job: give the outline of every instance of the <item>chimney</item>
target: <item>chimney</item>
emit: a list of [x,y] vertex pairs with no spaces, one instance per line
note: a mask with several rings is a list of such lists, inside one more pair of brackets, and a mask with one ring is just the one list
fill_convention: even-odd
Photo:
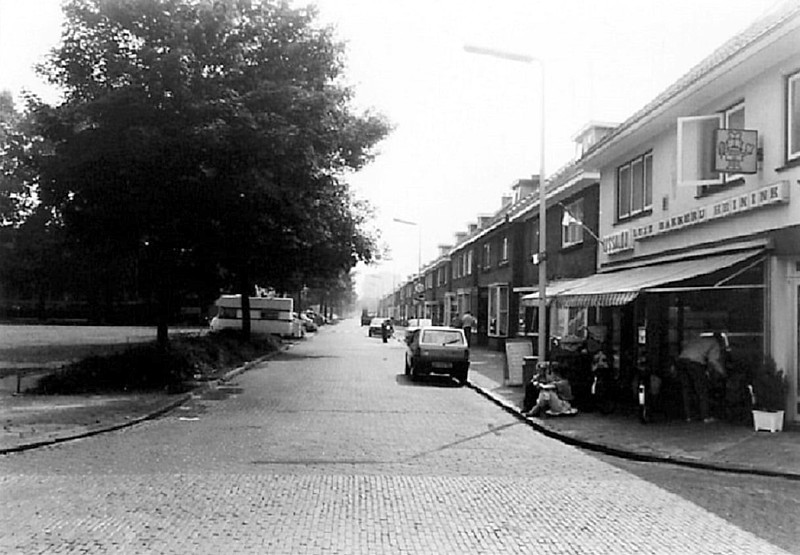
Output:
[[577,159],[581,157],[596,144],[613,131],[619,125],[615,123],[591,121],[573,136],[573,141],[575,142]]
[[468,234],[467,232],[456,232],[455,235],[455,243],[458,244],[465,240]]
[[532,194],[538,190],[539,179],[539,175],[535,175],[530,179],[520,179],[511,187],[514,195],[514,203],[519,201],[527,196]]
[[452,245],[440,245],[442,244],[438,245],[439,253],[439,257],[443,257],[448,255],[450,250],[452,249]]
[[511,205],[514,198],[510,195],[503,195],[501,198],[501,209],[503,209]]
[[478,216],[478,226],[480,229],[484,229],[489,226],[491,219],[492,221],[492,216],[485,215],[482,215]]
[[471,234],[477,231],[478,227],[478,224],[476,223],[469,223],[468,226],[468,234]]

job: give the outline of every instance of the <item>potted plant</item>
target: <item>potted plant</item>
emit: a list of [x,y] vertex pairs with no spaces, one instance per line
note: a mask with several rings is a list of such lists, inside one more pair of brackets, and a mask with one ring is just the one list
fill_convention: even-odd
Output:
[[755,431],[766,430],[773,432],[783,430],[784,412],[786,406],[787,388],[787,380],[783,371],[777,368],[775,361],[772,357],[766,356],[753,375],[752,385],[749,386],[753,408],[752,412]]

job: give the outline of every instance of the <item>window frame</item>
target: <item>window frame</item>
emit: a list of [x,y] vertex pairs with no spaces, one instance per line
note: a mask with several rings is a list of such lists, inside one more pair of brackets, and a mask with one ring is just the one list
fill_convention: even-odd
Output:
[[562,219],[562,248],[568,248],[583,243],[584,239],[584,232],[582,223],[577,223],[583,221],[584,215],[583,204],[585,199],[581,198],[574,201],[565,207],[564,211],[569,214],[578,221],[578,222],[571,222],[567,225],[563,225],[563,216]]
[[[724,121],[725,129],[730,129],[732,116],[736,113],[740,111],[742,112],[742,118],[741,129],[746,129],[746,124],[745,120],[746,116],[745,105],[745,101],[743,100],[724,110]],[[727,174],[723,173],[721,177],[724,184],[743,179],[745,174]]]
[[[792,162],[800,160],[800,70],[799,70],[787,76],[786,93],[786,162]],[[799,144],[794,145],[792,140],[793,132],[796,128],[797,142]],[[793,110],[793,100],[797,100]]]
[[509,237],[505,236],[502,239],[501,254],[501,258],[500,263],[508,262],[508,238]]
[[[616,208],[616,222],[627,220],[651,213],[653,208],[653,170],[653,151],[650,150],[617,167],[615,188],[616,194],[615,204]],[[639,196],[642,206],[634,207],[634,187],[640,189]],[[640,166],[641,182],[635,183],[636,175],[635,166]],[[627,206],[623,206],[623,200],[627,201]],[[623,183],[623,171],[626,175]],[[623,190],[627,192],[623,198]]]
[[485,270],[491,268],[491,243],[492,242],[488,241],[483,244],[483,267]]
[[[487,335],[491,337],[507,337],[509,328],[509,312],[510,304],[508,284],[496,284],[489,287],[488,303],[487,310]],[[494,319],[496,326],[491,325]]]
[[[733,183],[740,182],[744,179],[745,174],[730,174],[719,172],[719,179],[717,183],[703,184],[697,186],[697,197],[710,195],[722,190]],[[745,105],[745,101],[741,100],[721,111],[721,129],[731,129],[731,119],[737,112],[742,112],[742,120],[740,128],[745,129],[746,122],[744,120],[746,116]]]
[[[687,140],[685,135],[689,134],[686,130],[689,124],[695,124],[699,122],[709,122],[716,125],[715,129],[721,129],[724,125],[724,115],[719,113],[705,115],[682,117],[677,118],[677,146],[676,150],[677,154],[677,182],[679,186],[719,185],[722,181],[719,173],[714,177],[695,179],[697,178],[684,179],[684,159],[683,155]],[[713,153],[713,141],[709,141],[705,149]],[[695,141],[694,146],[695,150],[699,149]]]

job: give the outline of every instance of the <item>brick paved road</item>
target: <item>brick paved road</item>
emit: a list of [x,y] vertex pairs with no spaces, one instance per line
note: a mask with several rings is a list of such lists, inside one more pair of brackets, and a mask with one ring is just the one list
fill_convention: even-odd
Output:
[[247,553],[294,554],[409,553],[781,553],[780,550],[699,507],[590,456],[539,435],[468,388],[459,388],[442,381],[411,385],[402,375],[403,344],[370,339],[353,321],[329,328],[277,358],[243,375],[227,388],[193,402],[161,419],[118,432],[0,458],[0,553]]

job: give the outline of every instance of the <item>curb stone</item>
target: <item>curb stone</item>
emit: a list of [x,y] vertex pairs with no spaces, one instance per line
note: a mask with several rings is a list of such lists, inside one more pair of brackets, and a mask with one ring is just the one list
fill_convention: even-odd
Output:
[[745,474],[769,477],[775,477],[800,481],[800,473],[786,472],[770,470],[749,466],[731,464],[704,462],[676,456],[636,452],[615,446],[574,437],[558,432],[544,425],[542,419],[523,415],[519,408],[513,405],[506,400],[471,382],[467,382],[467,386],[496,404],[540,433],[566,444],[590,451],[602,453],[619,458],[641,462],[651,462],[738,474]]

